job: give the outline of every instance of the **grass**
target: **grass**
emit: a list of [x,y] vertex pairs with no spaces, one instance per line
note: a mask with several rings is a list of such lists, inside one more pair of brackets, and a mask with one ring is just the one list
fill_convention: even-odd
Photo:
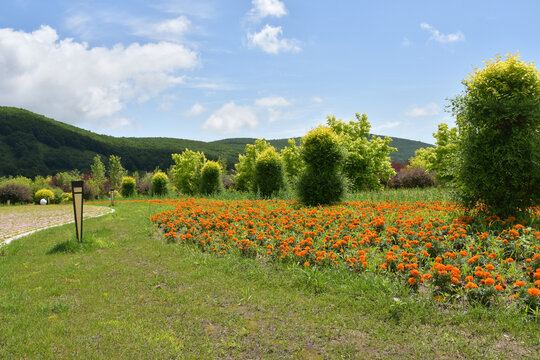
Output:
[[72,225],[52,228],[15,241],[3,248],[0,254],[0,359],[34,358],[121,359],[146,358],[182,359],[219,358],[278,358],[311,359],[385,358],[454,359],[534,358],[540,350],[539,323],[510,307],[487,308],[480,306],[468,309],[450,305],[438,305],[422,294],[412,294],[399,283],[380,277],[356,275],[346,270],[305,269],[292,265],[234,256],[215,257],[189,245],[167,244],[160,233],[153,228],[147,217],[165,209],[146,203],[117,203],[113,214],[85,221],[85,242],[81,245],[74,242]]

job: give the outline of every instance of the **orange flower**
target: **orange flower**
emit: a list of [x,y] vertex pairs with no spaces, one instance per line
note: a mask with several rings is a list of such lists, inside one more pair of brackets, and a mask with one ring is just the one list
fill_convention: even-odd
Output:
[[432,246],[433,245],[429,242],[425,244],[426,249],[427,248],[431,248]]
[[516,287],[522,287],[526,285],[525,281],[518,281],[512,284]]
[[408,282],[411,286],[412,285],[416,284],[416,279],[414,277],[410,277],[408,280]]
[[495,282],[496,281],[492,278],[489,278],[485,279],[485,284],[489,286],[492,286]]
[[414,277],[418,277],[420,274],[418,270],[414,269],[410,271],[411,275]]
[[478,285],[472,282],[468,282],[465,287],[468,288],[478,288]]
[[494,253],[491,253],[487,256],[490,258],[494,259],[498,256]]
[[499,291],[502,291],[503,289],[503,287],[499,284],[498,284],[494,286],[495,289]]
[[309,267],[310,265],[311,264],[307,261],[302,265],[305,267]]
[[432,274],[428,273],[427,273],[423,275],[423,278],[427,280],[430,280],[432,276]]
[[540,289],[534,288],[529,288],[527,292],[530,295],[534,297],[536,297],[540,296]]
[[465,279],[465,281],[471,282],[475,280],[474,279],[473,276],[467,276]]

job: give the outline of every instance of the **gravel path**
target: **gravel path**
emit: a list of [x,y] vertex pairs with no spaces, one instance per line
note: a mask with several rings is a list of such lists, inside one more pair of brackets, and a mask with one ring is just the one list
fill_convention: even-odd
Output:
[[[44,206],[36,205],[6,206],[0,207],[0,247],[2,243],[24,234],[46,228],[65,224],[74,221],[73,204],[63,204],[61,205],[48,205]],[[84,211],[83,218],[95,217],[109,213],[113,210],[104,206],[84,205]]]

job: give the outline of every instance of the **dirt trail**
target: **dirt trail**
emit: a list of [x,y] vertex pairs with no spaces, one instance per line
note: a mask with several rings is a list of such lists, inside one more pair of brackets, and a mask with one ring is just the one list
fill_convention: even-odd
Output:
[[[0,244],[16,236],[40,229],[72,222],[74,219],[73,208],[73,204],[63,204],[61,205],[48,205],[44,206],[36,205],[4,206],[0,207]],[[85,205],[84,210],[83,218],[93,217],[110,213],[111,209],[103,206]]]

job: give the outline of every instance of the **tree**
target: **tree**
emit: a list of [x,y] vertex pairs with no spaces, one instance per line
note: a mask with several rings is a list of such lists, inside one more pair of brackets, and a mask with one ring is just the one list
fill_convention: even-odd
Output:
[[274,148],[270,147],[258,156],[255,163],[254,176],[253,183],[252,181],[253,192],[258,193],[264,197],[270,197],[280,190],[284,188],[284,178],[283,167],[280,156]]
[[301,202],[309,206],[328,204],[340,201],[344,192],[344,184],[343,179],[340,173],[340,164],[343,158],[343,153],[340,144],[340,139],[338,135],[328,127],[320,126],[315,129],[307,133],[301,140],[301,155],[306,165],[306,169],[302,174],[299,180],[298,187],[298,192]]
[[96,155],[93,159],[93,163],[91,166],[92,177],[100,192],[103,190],[103,186],[106,180],[105,175],[105,167],[101,160],[101,159],[100,155]]
[[200,190],[202,194],[207,195],[223,192],[223,186],[221,180],[222,169],[220,163],[213,161],[206,161],[201,171],[201,183]]
[[175,162],[174,173],[174,181],[176,186],[183,194],[192,195],[199,193],[201,178],[201,171],[206,159],[204,153],[200,152],[195,152],[187,149],[181,154],[172,154],[172,157]]
[[334,116],[327,116],[327,124],[340,138],[340,142],[345,150],[345,156],[343,166],[343,172],[349,181],[352,190],[359,191],[366,189],[375,189],[379,188],[390,179],[390,177],[396,174],[391,165],[390,152],[398,150],[389,146],[392,139],[388,137],[383,138],[371,136],[369,133],[371,126],[365,113],[361,115],[356,113],[356,121],[345,122],[341,120],[337,120]]
[[300,176],[305,169],[306,166],[303,160],[300,152],[300,148],[296,146],[296,143],[294,139],[288,139],[288,146],[283,148],[280,153],[282,159],[283,167],[286,179],[289,185],[295,187],[297,183]]
[[123,167],[121,163],[121,157],[114,155],[109,156],[109,168],[108,170],[111,190],[117,190],[119,187],[123,177],[127,175],[127,171]]
[[499,56],[486,62],[485,68],[477,69],[462,82],[465,87],[464,93],[451,100],[452,111],[455,116],[460,138],[458,168],[456,174],[456,185],[462,201],[469,207],[482,202],[490,208],[491,212],[503,217],[515,214],[531,205],[538,205],[540,198],[540,74],[532,63],[527,63],[519,59],[519,55],[508,54],[504,61]]
[[153,195],[160,195],[158,196],[166,195],[168,192],[169,179],[167,175],[163,172],[159,171],[156,171],[152,177],[151,180],[151,191]]
[[452,181],[454,177],[457,160],[458,146],[459,140],[457,128],[454,127],[449,129],[447,124],[443,123],[438,125],[438,132],[432,134],[436,140],[435,147],[416,149],[415,157],[410,160],[410,168],[419,167],[424,169],[430,173],[435,172],[435,179],[442,183],[446,183]]
[[122,178],[121,187],[121,195],[124,197],[130,197],[135,195],[136,193],[136,182],[135,178],[129,176],[125,176]]
[[247,144],[245,150],[245,155],[239,155],[239,163],[235,164],[236,171],[235,182],[235,188],[240,191],[248,191],[252,189],[252,184],[254,176],[256,159],[260,154],[269,148],[274,148],[263,139],[256,139],[254,144]]

